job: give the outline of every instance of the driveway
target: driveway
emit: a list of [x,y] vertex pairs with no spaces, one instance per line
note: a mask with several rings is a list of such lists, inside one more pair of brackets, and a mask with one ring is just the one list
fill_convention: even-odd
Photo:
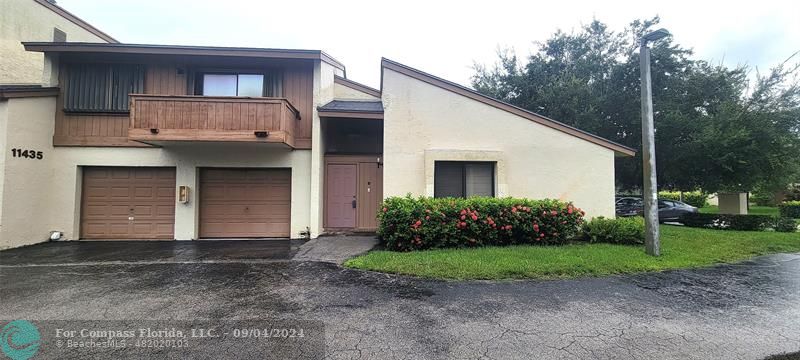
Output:
[[[46,244],[0,253],[0,319],[125,320],[148,319],[262,319],[317,320],[324,322],[325,354],[327,358],[481,359],[582,358],[621,359],[759,359],[770,355],[800,350],[800,254],[785,254],[761,257],[744,263],[697,270],[560,281],[444,282],[349,270],[332,263],[288,260],[289,254],[259,261],[255,248],[267,249],[276,245],[252,243],[241,259],[218,256],[209,248],[193,257],[185,252],[170,257],[153,250],[150,256],[135,255],[141,243],[107,243],[108,259],[87,243],[74,244],[72,259],[41,257],[42,251],[59,252]],[[231,355],[225,348],[210,348],[203,354],[209,357]],[[132,256],[136,262],[123,262],[119,253]]]

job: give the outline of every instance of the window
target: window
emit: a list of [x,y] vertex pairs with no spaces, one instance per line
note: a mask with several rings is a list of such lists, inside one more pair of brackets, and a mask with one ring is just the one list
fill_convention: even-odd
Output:
[[143,93],[144,77],[144,66],[132,64],[67,64],[66,73],[64,111],[81,112],[129,112],[129,93]]
[[446,161],[435,161],[434,178],[434,196],[438,198],[445,197],[494,196],[494,174],[495,162],[468,162]]
[[210,96],[237,96],[237,79],[236,75],[227,75],[205,74],[203,80],[203,95]]
[[279,77],[273,74],[217,73],[201,73],[197,78],[197,83],[196,94],[208,96],[232,96],[265,97],[274,97],[283,95],[280,82],[278,81]]

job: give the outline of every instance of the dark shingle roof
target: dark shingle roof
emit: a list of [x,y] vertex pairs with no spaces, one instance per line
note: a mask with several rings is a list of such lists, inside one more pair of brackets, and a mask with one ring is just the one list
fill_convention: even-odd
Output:
[[383,113],[383,106],[381,100],[373,101],[363,101],[334,100],[317,109],[321,111],[344,112],[354,112],[377,113]]

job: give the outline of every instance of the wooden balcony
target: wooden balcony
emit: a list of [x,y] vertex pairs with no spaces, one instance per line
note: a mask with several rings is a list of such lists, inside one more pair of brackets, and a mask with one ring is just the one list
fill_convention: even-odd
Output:
[[130,140],[157,145],[167,145],[172,142],[240,142],[263,143],[283,143],[294,149],[295,143],[295,130],[300,116],[298,110],[285,98],[216,97],[206,96],[183,96],[131,94],[130,99],[130,124],[128,135]]

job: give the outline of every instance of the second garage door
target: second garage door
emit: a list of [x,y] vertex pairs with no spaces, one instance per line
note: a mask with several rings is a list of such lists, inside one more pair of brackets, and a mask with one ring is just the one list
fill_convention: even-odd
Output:
[[289,169],[202,169],[200,176],[200,238],[241,238],[288,237],[290,233],[291,185],[291,173]]

